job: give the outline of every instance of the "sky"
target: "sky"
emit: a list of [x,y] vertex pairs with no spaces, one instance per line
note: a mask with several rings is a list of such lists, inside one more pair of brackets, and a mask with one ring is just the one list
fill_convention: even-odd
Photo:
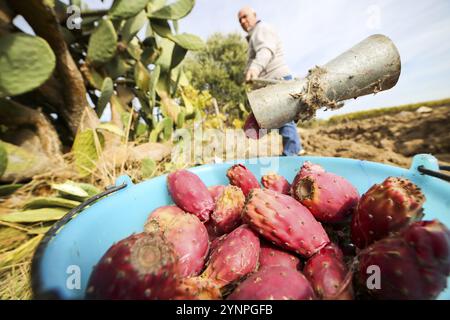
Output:
[[[400,78],[396,86],[390,90],[348,101],[343,108],[335,111],[318,112],[318,118],[327,118],[333,115],[380,107],[385,107],[450,97],[450,0],[429,0],[425,1],[411,0],[289,0],[266,1],[258,0],[197,0],[194,8],[188,16],[179,21],[179,31],[196,34],[205,40],[212,34],[216,32],[228,33],[237,32],[245,36],[245,32],[241,29],[237,19],[237,13],[240,8],[246,5],[253,7],[260,19],[272,25],[277,31],[283,43],[286,61],[294,76],[304,77],[309,69],[317,65],[323,65],[372,34],[384,34],[392,40],[400,52],[402,68]],[[113,0],[84,0],[91,9],[109,7]]]

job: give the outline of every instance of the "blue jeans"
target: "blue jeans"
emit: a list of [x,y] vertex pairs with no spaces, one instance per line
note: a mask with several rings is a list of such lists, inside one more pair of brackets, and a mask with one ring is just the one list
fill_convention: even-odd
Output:
[[[288,123],[279,128],[279,132],[282,137],[283,147],[283,156],[292,156],[297,155],[302,149],[301,140],[297,130],[296,122],[292,121]],[[285,80],[292,80],[292,75],[286,76],[282,78]]]

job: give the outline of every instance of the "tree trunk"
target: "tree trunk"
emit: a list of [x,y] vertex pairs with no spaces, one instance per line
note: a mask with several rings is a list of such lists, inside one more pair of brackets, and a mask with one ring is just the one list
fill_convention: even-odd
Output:
[[38,137],[40,142],[40,148],[47,157],[53,161],[58,162],[63,162],[62,153],[62,148],[60,140],[56,131],[50,122],[41,111],[32,109],[13,101],[5,99],[0,99],[0,124],[5,125],[9,128],[14,129],[29,128],[31,127]]

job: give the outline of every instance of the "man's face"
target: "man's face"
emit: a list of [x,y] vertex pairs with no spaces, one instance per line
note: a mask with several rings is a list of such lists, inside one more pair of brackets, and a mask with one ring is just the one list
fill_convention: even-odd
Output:
[[254,27],[257,21],[255,13],[247,10],[241,10],[238,15],[238,17],[240,24],[244,31],[248,32],[248,31]]

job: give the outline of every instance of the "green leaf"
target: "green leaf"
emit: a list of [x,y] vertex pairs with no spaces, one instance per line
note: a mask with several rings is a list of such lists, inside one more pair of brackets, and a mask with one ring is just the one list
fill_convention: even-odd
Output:
[[56,197],[37,197],[33,198],[24,204],[23,208],[24,210],[31,209],[35,209],[53,207],[59,207],[71,209],[74,208],[80,204],[82,202],[62,198]]
[[87,58],[91,61],[98,64],[103,64],[107,62],[113,58],[116,54],[117,42],[117,35],[112,22],[109,20],[102,20],[91,36],[89,42],[87,54]]
[[59,191],[61,194],[83,199],[89,197],[89,195],[87,191],[86,191],[77,184],[71,181],[68,181],[62,184],[53,184],[51,185],[52,189]]
[[110,101],[110,99],[113,93],[114,93],[113,82],[111,78],[108,77],[103,80],[103,82],[101,90],[101,94],[97,104],[96,112],[99,118],[100,117],[101,117],[106,106]]
[[167,20],[155,19],[150,19],[151,26],[154,32],[158,34],[160,36],[164,38],[167,38],[171,36],[172,34],[170,27],[170,26]]
[[202,50],[205,46],[205,44],[202,39],[195,35],[186,33],[181,33],[183,34],[179,34],[171,36],[170,39],[176,43],[180,46],[188,50],[195,51]]
[[79,187],[85,191],[88,195],[88,197],[91,197],[101,192],[98,188],[91,184],[85,183],[76,183],[74,182],[73,184]]
[[163,136],[165,141],[167,141],[171,139],[173,134],[173,127],[174,123],[172,119],[170,118],[166,118],[161,121],[161,122],[163,125]]
[[151,24],[154,31],[159,35],[164,38],[166,38],[176,43],[180,46],[188,50],[192,50],[194,51],[203,49],[206,46],[202,39],[197,36],[190,34],[185,33],[181,34],[173,35],[171,31],[170,26],[167,21],[163,20],[155,19],[151,19]]
[[159,45],[161,49],[161,53],[155,63],[160,66],[162,70],[166,71],[170,70],[174,46],[175,46],[174,42],[173,42],[166,38],[163,38],[159,40]]
[[22,172],[28,172],[40,164],[39,156],[32,153],[21,147],[2,141],[0,141],[0,145],[4,147],[6,151],[8,156],[8,160],[7,167],[3,174],[3,177],[14,176]]
[[10,184],[6,185],[0,185],[0,197],[9,195],[13,193],[21,187],[24,185],[22,184]]
[[170,117],[166,117],[157,124],[155,129],[151,131],[150,138],[150,142],[157,142],[160,134],[163,133],[163,139],[168,141],[171,137],[173,132],[173,121]]
[[140,60],[143,52],[142,48],[141,48],[139,40],[136,38],[134,38],[128,43],[127,47],[127,51],[133,59],[138,60]]
[[149,98],[150,106],[153,107],[155,106],[156,92],[156,88],[159,80],[160,74],[161,69],[159,65],[156,65],[152,72],[151,72],[149,84]]
[[170,69],[173,69],[177,67],[183,60],[187,52],[187,50],[179,45],[177,43],[174,47],[172,55],[171,66],[170,64]]
[[39,37],[18,33],[12,33],[0,37],[0,97],[13,96],[21,94],[32,90],[38,87],[50,77],[55,67],[56,61],[55,55],[46,41]]
[[53,221],[61,219],[69,210],[60,208],[42,208],[40,209],[28,210],[6,214],[0,215],[0,221],[12,222],[23,223],[31,223],[38,222]]
[[156,164],[154,160],[149,158],[147,159],[143,159],[141,162],[141,173],[143,178],[145,179],[150,177],[153,176],[154,173],[156,169]]
[[181,92],[182,99],[185,107],[186,109],[186,115],[191,115],[194,111],[194,107],[192,101],[183,93],[185,92]]
[[181,108],[181,110],[179,114],[178,115],[176,123],[178,129],[179,128],[183,128],[183,127],[185,123],[186,113],[184,108]]
[[109,15],[111,19],[124,19],[132,17],[138,14],[142,10],[146,7],[149,0],[116,0],[113,5],[109,11]]
[[0,146],[0,178],[6,170],[8,162],[8,156],[5,148],[1,143]]
[[166,3],[166,0],[150,0],[147,6],[147,12],[151,12],[156,11],[163,7]]
[[195,0],[179,0],[154,11],[148,12],[148,16],[154,18],[163,19],[176,20],[180,19],[184,17],[191,12],[195,3]]
[[129,64],[127,60],[123,59],[120,55],[115,55],[112,60],[105,64],[104,67],[108,75],[113,79],[117,79],[118,77],[125,76],[128,71],[132,66]]
[[121,31],[122,41],[126,42],[127,43],[132,40],[132,39],[144,26],[147,21],[147,17],[144,10],[143,9],[140,13],[135,16],[131,18],[129,18],[123,27]]
[[76,167],[79,173],[83,176],[89,175],[93,171],[96,166],[96,162],[99,156],[96,145],[95,138],[95,133],[93,129],[90,129],[77,133],[72,149],[74,154]]
[[98,125],[96,129],[99,130],[104,130],[111,133],[115,134],[122,137],[125,136],[123,130],[116,125],[112,123],[100,123],[102,124]]
[[145,92],[149,89],[150,75],[146,67],[139,61],[137,61],[135,65],[134,74],[135,82],[137,86],[141,91]]

